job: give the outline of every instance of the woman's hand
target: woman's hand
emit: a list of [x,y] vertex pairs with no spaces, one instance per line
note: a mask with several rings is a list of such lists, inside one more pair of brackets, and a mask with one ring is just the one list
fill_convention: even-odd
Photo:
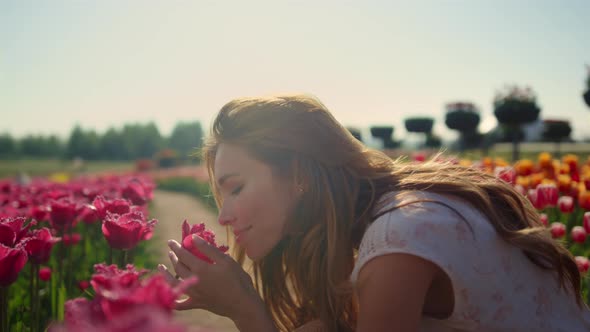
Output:
[[[169,240],[168,244],[170,248],[169,257],[177,276],[184,279],[195,276],[199,279],[196,284],[189,287],[185,292],[188,298],[178,301],[175,308],[179,310],[196,309],[204,309],[219,315],[232,319],[239,327],[253,318],[252,315],[272,325],[272,322],[260,297],[254,287],[251,278],[236,261],[209,244],[198,236],[193,236],[193,243],[198,250],[215,262],[210,264],[198,258],[182,247],[177,241]],[[180,282],[161,263],[158,268],[172,285]]]

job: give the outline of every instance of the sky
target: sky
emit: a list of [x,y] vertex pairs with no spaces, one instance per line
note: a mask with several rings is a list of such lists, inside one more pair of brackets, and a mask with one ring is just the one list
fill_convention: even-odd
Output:
[[121,128],[123,124],[155,122],[163,135],[168,135],[179,121],[200,121],[207,129],[216,113],[225,103],[236,97],[287,92],[311,93],[323,101],[342,124],[364,128],[374,125],[394,125],[394,139],[406,138],[403,120],[411,116],[430,116],[435,118],[434,132],[445,139],[453,139],[458,135],[444,126],[445,103],[461,100],[475,103],[481,112],[480,130],[484,132],[496,126],[492,103],[495,93],[507,84],[530,86],[537,94],[542,117],[572,120],[573,139],[590,138],[590,110],[582,101],[590,55],[590,1],[505,0],[325,1],[221,1],[132,0],[61,1],[0,0],[0,132],[20,137],[30,134],[56,134],[65,139],[76,124],[103,133],[110,127]]

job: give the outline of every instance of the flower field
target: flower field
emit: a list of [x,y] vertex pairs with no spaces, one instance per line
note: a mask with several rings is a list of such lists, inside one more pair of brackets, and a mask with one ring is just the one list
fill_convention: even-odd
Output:
[[[175,287],[170,286],[161,274],[155,272],[155,262],[151,260],[146,243],[151,237],[158,221],[150,218],[148,207],[155,185],[151,176],[112,175],[108,176],[83,177],[63,183],[37,178],[28,183],[18,183],[12,180],[0,180],[0,331],[165,331],[172,332],[187,331],[187,327],[173,322],[174,301],[181,296],[184,288],[197,281],[188,279]],[[527,197],[540,214],[539,227],[545,227],[554,239],[563,243],[574,255],[583,279],[582,291],[584,300],[590,302],[588,279],[590,245],[590,159],[581,161],[578,156],[571,154],[559,159],[554,158],[548,153],[540,153],[536,159],[522,159],[512,165],[500,158],[484,158],[477,161],[456,159],[456,163],[469,167],[475,167],[513,185],[516,190]],[[183,246],[198,257],[208,260],[192,247],[191,238],[195,233],[215,245],[214,234],[206,230],[203,224],[191,225],[185,222],[182,227]],[[205,176],[191,178],[202,186],[207,181]],[[418,162],[426,159],[424,155],[416,154],[413,161]],[[220,246],[219,250],[226,251],[227,247]],[[185,182],[189,179],[182,173]]]

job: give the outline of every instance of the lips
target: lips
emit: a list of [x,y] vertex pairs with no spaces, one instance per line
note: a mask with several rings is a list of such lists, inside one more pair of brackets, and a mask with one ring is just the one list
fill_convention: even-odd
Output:
[[239,243],[240,242],[240,238],[242,238],[244,233],[251,229],[252,227],[253,226],[249,226],[238,230],[233,229],[235,230],[233,231],[236,241],[237,242]]

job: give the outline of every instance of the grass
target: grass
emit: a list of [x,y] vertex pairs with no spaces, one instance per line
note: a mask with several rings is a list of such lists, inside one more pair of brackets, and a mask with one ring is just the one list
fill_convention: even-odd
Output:
[[119,172],[134,171],[134,162],[102,161],[86,161],[81,165],[77,165],[73,162],[56,159],[15,159],[13,160],[0,160],[0,179],[14,177],[21,173],[24,173],[30,176],[47,176],[54,173],[93,173],[106,171]]

